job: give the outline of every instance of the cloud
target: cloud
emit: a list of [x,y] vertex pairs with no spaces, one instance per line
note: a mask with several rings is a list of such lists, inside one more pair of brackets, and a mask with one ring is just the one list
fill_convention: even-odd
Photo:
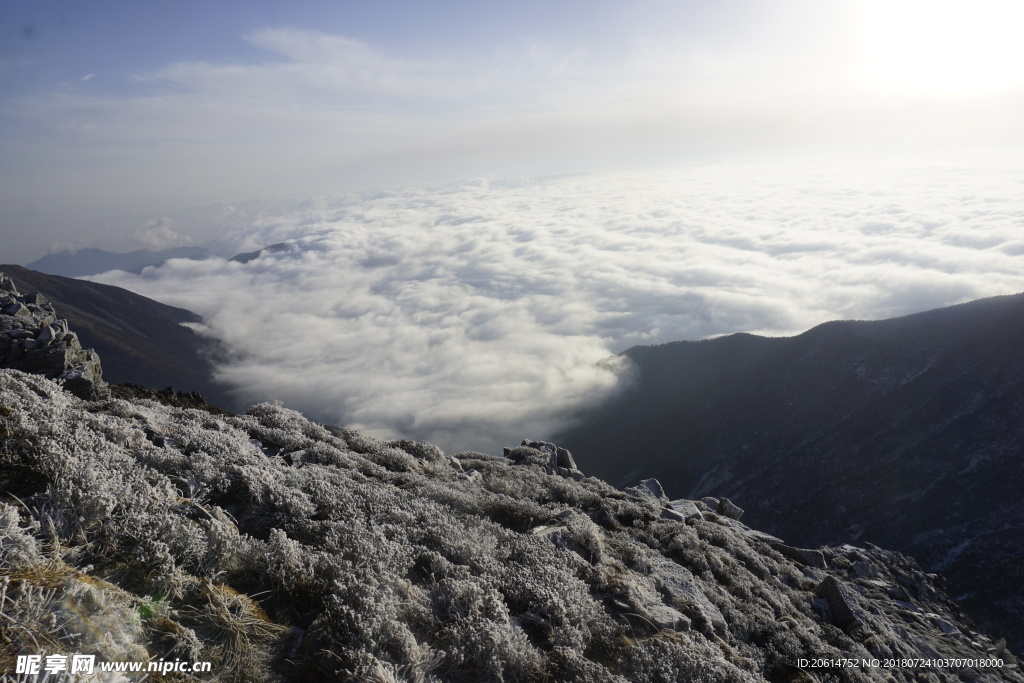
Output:
[[890,161],[861,160],[830,171],[815,163],[726,163],[659,172],[567,177],[513,182],[476,182],[310,202],[304,210],[263,218],[231,237],[246,248],[287,241],[290,249],[243,264],[220,260],[171,262],[137,276],[114,272],[97,278],[203,314],[210,333],[227,343],[233,358],[219,371],[245,401],[277,399],[327,422],[436,441],[447,449],[493,450],[523,437],[547,437],[582,407],[602,399],[629,378],[629,370],[602,361],[634,344],[653,344],[741,331],[791,335],[831,319],[889,317],[980,297],[1024,290],[1019,233],[1023,208],[1018,171],[979,160],[958,165],[893,167]]
[[174,221],[168,218],[159,218],[151,221],[144,227],[134,231],[134,239],[145,248],[152,250],[160,250],[175,246],[183,246],[193,243],[189,235],[181,235],[172,228]]

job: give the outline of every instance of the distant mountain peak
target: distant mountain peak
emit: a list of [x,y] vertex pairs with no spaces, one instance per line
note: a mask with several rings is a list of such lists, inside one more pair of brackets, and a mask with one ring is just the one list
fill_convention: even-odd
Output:
[[255,251],[236,254],[230,260],[234,262],[247,263],[258,258],[264,254],[280,253],[289,250],[292,245],[286,242],[283,242],[270,245]]
[[203,247],[175,247],[157,251],[140,250],[124,253],[119,253],[93,248],[86,248],[75,250],[67,250],[47,255],[27,265],[27,268],[43,273],[68,277],[80,277],[98,274],[112,270],[122,270],[132,272],[137,272],[148,266],[157,266],[172,258],[180,258],[200,260],[210,256],[209,250]]

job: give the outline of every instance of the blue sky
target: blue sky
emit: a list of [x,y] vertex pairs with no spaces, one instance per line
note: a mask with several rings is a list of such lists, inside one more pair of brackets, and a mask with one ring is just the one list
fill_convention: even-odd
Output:
[[95,245],[121,251],[145,245],[148,226],[174,224],[182,242],[205,243],[233,225],[240,204],[464,178],[628,170],[727,158],[781,158],[797,154],[909,154],[1018,149],[1024,102],[1018,65],[1024,57],[1012,30],[1022,17],[1017,3],[904,0],[635,2],[90,2],[8,0],[0,8],[0,220],[10,260],[27,262],[52,249]]

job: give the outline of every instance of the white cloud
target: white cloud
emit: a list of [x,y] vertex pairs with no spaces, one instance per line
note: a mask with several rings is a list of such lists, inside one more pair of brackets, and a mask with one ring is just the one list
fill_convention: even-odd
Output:
[[155,250],[161,250],[176,246],[184,246],[193,243],[189,235],[182,235],[173,229],[174,222],[171,218],[162,217],[151,221],[145,226],[135,231],[134,236],[135,240],[146,249]]
[[629,347],[741,331],[791,335],[830,319],[888,317],[975,298],[1024,290],[1020,235],[1024,214],[1020,172],[977,160],[956,166],[892,167],[891,162],[850,163],[840,172],[815,164],[722,163],[666,172],[559,178],[535,182],[481,182],[311,203],[307,210],[263,219],[233,237],[243,249],[289,240],[290,250],[245,263],[175,261],[137,276],[111,272],[100,279],[200,313],[235,354],[221,372],[246,401],[277,398],[320,419],[374,431],[432,439],[447,448],[493,449],[523,436],[547,436],[576,409],[613,391],[620,375],[598,365],[603,358]]

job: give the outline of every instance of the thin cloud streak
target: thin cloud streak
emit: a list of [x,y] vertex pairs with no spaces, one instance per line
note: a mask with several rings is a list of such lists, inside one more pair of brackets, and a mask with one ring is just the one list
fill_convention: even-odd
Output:
[[173,261],[137,276],[114,272],[96,279],[199,312],[234,355],[220,372],[244,401],[279,399],[322,420],[386,434],[430,439],[449,449],[492,450],[517,438],[552,434],[577,410],[608,395],[629,378],[629,369],[601,362],[626,347],[744,331],[778,335],[796,333],[829,319],[889,317],[981,297],[1024,290],[1019,233],[1024,224],[1023,179],[1013,165],[893,166],[874,159],[827,173],[817,164],[722,163],[672,171],[558,178],[531,182],[485,181],[327,201],[304,211],[266,217],[233,237],[239,251],[288,240],[290,249],[244,264],[223,261]]

